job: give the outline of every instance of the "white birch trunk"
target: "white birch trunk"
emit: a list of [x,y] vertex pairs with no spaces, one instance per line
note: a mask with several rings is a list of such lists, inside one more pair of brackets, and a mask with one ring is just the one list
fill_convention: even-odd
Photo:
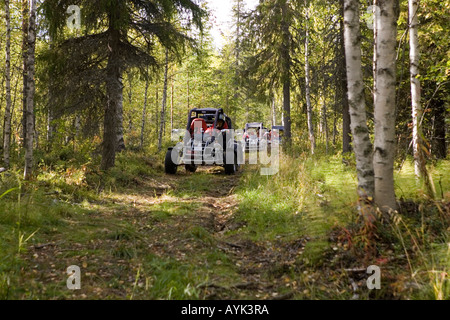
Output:
[[435,195],[435,189],[426,167],[426,162],[424,153],[422,149],[424,145],[422,138],[423,135],[420,122],[423,114],[423,109],[421,103],[421,87],[419,77],[419,64],[420,56],[418,36],[418,19],[417,15],[418,9],[418,0],[409,0],[409,18],[410,52],[410,71],[411,93],[412,108],[413,130],[413,143],[414,165],[416,178],[422,178],[425,184],[429,196],[434,197]]
[[312,107],[310,95],[310,83],[309,50],[309,25],[308,27],[309,19],[309,9],[307,9],[306,17],[306,21],[307,27],[306,25],[305,48],[305,91],[306,95],[307,113],[307,119],[309,138],[311,146],[311,154],[314,154],[316,145],[314,132]]
[[372,159],[372,146],[367,125],[366,111],[361,63],[360,31],[359,10],[359,0],[345,0],[344,7],[344,31],[347,81],[348,87],[348,91],[349,109],[351,121],[351,130],[353,137],[353,145],[356,158],[356,163],[358,183],[358,193],[361,198],[373,197],[374,189],[374,173]]
[[418,0],[409,0],[409,22],[410,30],[409,28],[410,44],[410,71],[411,93],[412,107],[413,129],[413,146],[415,175],[419,178],[421,173],[420,168],[423,161],[423,156],[421,155],[420,144],[421,144],[420,137],[420,119],[423,113],[420,101],[421,97],[421,92],[420,81],[417,76],[419,75],[419,55],[418,30],[418,21],[417,16],[418,4]]
[[23,82],[22,93],[22,122],[21,120],[22,130],[21,134],[22,140],[22,145],[25,149],[26,143],[26,129],[27,100],[27,89],[28,69],[27,65],[28,47],[29,18],[29,7],[28,0],[21,0],[22,16],[22,60],[23,64],[22,71],[22,78]]
[[377,49],[377,32],[379,20],[378,8],[378,4],[377,0],[373,0],[373,12],[372,10],[373,17],[373,69],[372,68],[373,75],[373,104],[376,105],[377,101],[377,91],[376,87],[377,71],[377,56],[378,58]]
[[396,43],[398,11],[398,0],[378,0],[378,5],[380,8],[380,16],[377,22],[376,63],[376,99],[374,107],[375,134],[374,149],[375,194],[375,202],[384,213],[390,209],[395,210],[397,207],[394,186],[393,168],[394,164],[395,148],[395,122],[396,114],[395,110],[396,80]]
[[28,36],[27,73],[27,81],[26,114],[26,133],[25,156],[25,164],[24,177],[27,181],[30,179],[32,174],[33,158],[34,127],[34,105],[35,83],[34,74],[35,76],[35,53],[36,31],[36,0],[30,0],[30,10]]
[[10,7],[9,0],[5,0],[5,6],[6,28],[6,43],[5,66],[6,90],[6,105],[4,119],[4,137],[3,146],[4,152],[3,156],[5,168],[9,168],[10,164],[10,153],[11,131],[11,71],[11,58],[10,54],[11,38],[10,13]]

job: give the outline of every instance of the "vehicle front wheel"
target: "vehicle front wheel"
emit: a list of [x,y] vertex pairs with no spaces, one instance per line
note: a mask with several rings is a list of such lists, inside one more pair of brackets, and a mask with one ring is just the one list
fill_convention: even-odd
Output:
[[165,159],[165,173],[170,174],[176,174],[177,170],[177,165],[173,162],[172,157],[172,149],[169,149],[166,154]]
[[234,153],[234,159],[233,163],[227,164],[226,162],[224,166],[225,172],[225,174],[230,175],[232,175],[236,173],[238,169],[238,166],[237,155],[238,154]]
[[186,164],[185,167],[186,171],[193,173],[196,172],[197,168],[197,166],[190,164]]

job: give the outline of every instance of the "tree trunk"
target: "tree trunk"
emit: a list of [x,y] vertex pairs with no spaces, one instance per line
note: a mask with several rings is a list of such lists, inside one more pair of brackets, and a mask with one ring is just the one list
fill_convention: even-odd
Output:
[[23,113],[22,120],[22,132],[23,146],[25,147],[26,143],[26,139],[27,121],[26,117],[27,111],[27,89],[28,69],[27,65],[28,45],[29,13],[28,0],[22,0],[22,50],[23,70],[22,68],[23,76],[23,80],[22,103],[22,109]]
[[159,110],[159,91],[157,86],[155,89],[155,117],[154,115],[155,123],[155,141],[159,140],[158,139],[159,133],[159,116],[158,118]]
[[376,86],[377,82],[377,61],[378,57],[377,48],[377,39],[378,31],[379,17],[377,14],[378,4],[377,0],[373,0],[373,13],[372,11],[373,17],[373,63],[372,67],[373,77],[373,105],[375,106],[377,103],[377,94],[378,94]]
[[[336,143],[337,129],[337,105],[335,102],[333,109],[333,128],[332,141],[334,147]],[[345,91],[347,95],[347,90],[345,90]],[[348,116],[350,117],[349,113],[348,111]],[[334,100],[337,101],[337,99]],[[345,54],[344,57],[345,59]]]
[[358,183],[358,193],[361,198],[373,197],[374,189],[374,173],[372,159],[372,147],[367,126],[363,81],[361,62],[360,32],[359,11],[359,0],[345,0],[344,5],[344,32],[345,46],[346,68],[348,87],[348,95],[351,124],[351,129],[354,142],[353,144],[356,157],[356,164]]
[[421,127],[421,122],[423,111],[420,100],[421,98],[421,87],[419,77],[419,58],[418,23],[417,13],[418,11],[418,0],[409,0],[409,18],[410,52],[410,71],[411,93],[412,108],[413,128],[413,143],[414,165],[416,178],[422,178],[424,182],[427,192],[430,197],[434,198],[435,192],[428,174],[424,152],[422,148],[425,146],[423,139],[422,141],[423,133]]
[[[54,75],[50,71],[49,78],[48,96],[47,119],[47,151],[50,151],[52,145],[54,132],[55,132],[56,128],[55,124],[53,123],[54,119],[54,109],[56,104],[55,101],[55,94],[54,92],[55,88],[55,84]],[[50,36],[50,50],[54,49],[53,39]]]
[[326,103],[324,98],[323,104],[322,107],[322,123],[323,127],[322,128],[324,133],[326,148],[326,154],[328,154],[329,141],[328,130],[327,111]]
[[290,144],[291,138],[291,129],[290,108],[290,84],[291,86],[290,80],[286,80],[283,85],[283,118],[284,132],[286,139],[287,144]]
[[174,127],[173,122],[174,118],[173,117],[174,99],[174,87],[173,76],[172,74],[171,85],[171,130],[170,135],[172,135]]
[[[49,98],[49,103],[47,111],[47,142],[50,146],[53,137],[54,131],[53,120],[54,120],[53,116],[52,105],[50,104],[53,99],[52,98]],[[51,89],[49,87],[49,96],[51,97],[51,92],[50,94]]]
[[282,6],[282,20],[283,18],[282,27],[283,43],[282,47],[283,67],[282,73],[283,72],[282,78],[283,86],[283,107],[284,131],[285,141],[288,146],[291,142],[291,129],[290,106],[290,90],[291,84],[290,71],[291,67],[290,46],[290,42],[289,23],[287,15],[287,1]]
[[314,154],[316,145],[314,132],[313,119],[313,114],[311,101],[310,94],[310,87],[309,54],[309,25],[308,27],[309,19],[309,9],[307,9],[306,18],[305,16],[306,23],[305,48],[305,89],[307,109],[307,118],[309,138],[311,147],[311,154]]
[[439,159],[445,159],[447,156],[446,133],[446,124],[447,114],[445,102],[441,98],[437,98],[432,100],[430,107],[432,111],[433,125],[432,132],[433,132],[431,144],[432,154]]
[[4,119],[3,156],[4,164],[5,168],[9,168],[10,164],[10,153],[11,131],[11,71],[11,58],[10,54],[11,38],[10,11],[10,7],[9,0],[5,0],[5,6],[6,28],[6,43],[5,66],[6,90],[6,105]]
[[411,93],[412,108],[413,128],[413,145],[415,176],[419,178],[421,175],[421,167],[424,167],[424,159],[420,145],[424,145],[421,139],[422,134],[421,133],[420,122],[423,112],[420,101],[421,95],[420,80],[418,79],[419,71],[419,55],[418,30],[418,21],[417,17],[418,5],[418,0],[409,0],[409,22],[410,30],[409,28],[410,44],[410,71]]
[[[237,0],[237,19],[236,28],[235,59],[235,89],[234,100],[235,106],[237,102],[239,97],[239,77],[240,55],[240,51],[241,47],[240,43],[241,31],[240,33],[241,23],[241,0]],[[230,112],[231,114],[231,109]]]
[[35,73],[35,53],[36,31],[36,0],[30,0],[30,10],[28,36],[27,71],[27,83],[26,106],[26,133],[25,156],[25,164],[24,177],[27,181],[30,179],[32,174],[33,158],[34,127],[34,105],[35,85],[35,81],[34,77]]
[[376,99],[374,107],[375,136],[374,147],[375,196],[375,201],[382,211],[386,211],[397,208],[394,186],[393,170],[395,151],[395,122],[396,114],[395,110],[396,70],[396,48],[397,22],[399,10],[398,4],[398,0],[378,0],[378,4],[381,12],[377,25],[376,58]]
[[103,147],[101,168],[106,171],[115,165],[115,160],[117,144],[118,120],[118,112],[123,94],[122,93],[123,87],[121,81],[120,59],[118,50],[120,43],[120,36],[119,31],[114,28],[113,17],[110,17],[110,24],[108,40],[109,54],[108,58],[106,87],[107,103],[104,118]]
[[142,116],[141,132],[140,141],[140,148],[142,151],[144,144],[144,138],[145,126],[147,114],[148,93],[149,84],[148,75],[148,69],[147,67],[147,72],[145,84],[144,99],[144,104]]
[[275,95],[273,95],[272,100],[272,126],[276,126],[276,108],[275,99]]
[[77,138],[79,134],[81,126],[80,121],[80,115],[78,114],[76,114],[74,119],[74,123],[73,125],[75,130],[72,137],[73,147],[73,151],[75,154],[76,150],[76,146]]
[[119,78],[120,86],[117,108],[116,121],[117,129],[116,133],[117,137],[116,136],[117,141],[116,152],[120,153],[121,152],[126,149],[124,139],[123,112],[123,90],[124,86],[123,85],[122,78]]
[[187,106],[189,112],[190,109],[190,89],[189,74],[189,70],[187,73]]
[[241,6],[241,1],[239,0],[237,0],[237,14],[236,33],[236,43],[235,54],[236,62],[235,60],[236,72],[236,79],[238,79],[238,75],[239,75],[238,71],[240,58],[240,30]]
[[133,97],[132,78],[132,74],[131,71],[128,75],[129,84],[128,93],[128,102],[131,109],[129,116],[128,131],[128,132],[132,132],[133,128],[133,108],[131,107],[133,103]]
[[[346,68],[345,50],[344,35],[344,22],[343,20],[344,0],[340,0],[340,4],[342,19],[340,23],[340,55],[341,53],[340,63],[341,65],[339,69],[340,76],[339,78],[342,109],[342,117],[343,121],[342,126],[342,134],[343,144],[342,149],[343,153],[351,152],[351,138],[350,117],[348,97],[348,90]],[[335,131],[333,131],[333,145],[334,143],[334,139]]]
[[160,122],[160,126],[158,144],[158,151],[161,151],[162,145],[163,133],[165,121],[165,113],[167,96],[168,78],[168,72],[169,54],[168,49],[166,49],[165,56],[165,60],[164,81],[162,103]]

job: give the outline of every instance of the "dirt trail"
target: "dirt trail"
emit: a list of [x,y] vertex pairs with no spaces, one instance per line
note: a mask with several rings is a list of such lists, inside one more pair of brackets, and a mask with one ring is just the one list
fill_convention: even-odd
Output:
[[[200,299],[237,299],[241,298],[262,299],[289,299],[297,286],[286,279],[285,272],[291,269],[298,254],[306,243],[301,239],[293,243],[257,243],[240,236],[239,229],[245,227],[245,222],[234,219],[239,206],[235,190],[239,184],[242,173],[231,176],[224,175],[223,169],[201,169],[193,174],[182,171],[175,176],[162,175],[157,177],[139,179],[134,186],[102,196],[102,203],[92,203],[93,213],[80,216],[68,216],[64,221],[64,227],[40,235],[39,242],[29,246],[25,258],[25,264],[21,269],[24,287],[28,287],[36,298],[77,298],[102,299],[106,298],[125,299],[130,297],[144,299],[149,297],[150,287],[159,280],[155,270],[164,273],[167,267],[155,267],[155,256],[162,261],[176,261],[182,268],[189,266],[194,274],[197,269],[210,271],[207,283],[196,284]],[[75,292],[65,289],[67,277],[65,270],[70,265],[79,265],[82,270],[83,289]],[[167,296],[153,293],[150,298],[172,298]],[[176,265],[173,272],[179,272]]]
[[[232,283],[221,285],[222,280],[219,274],[209,283],[202,286],[207,288],[204,299],[229,299],[245,297],[255,299],[288,299],[292,297],[296,289],[297,283],[291,283],[285,273],[289,271],[295,263],[295,259],[304,247],[308,240],[302,239],[288,243],[258,243],[241,236],[238,231],[245,226],[245,221],[236,221],[235,216],[239,205],[237,197],[234,191],[239,184],[240,174],[232,176],[224,176],[222,170],[204,170],[203,173],[210,174],[213,182],[201,196],[194,199],[200,202],[201,206],[197,212],[197,220],[190,220],[190,223],[198,223],[207,228],[214,239],[214,246],[229,257],[235,267],[235,275]],[[229,231],[237,231],[228,236]]]

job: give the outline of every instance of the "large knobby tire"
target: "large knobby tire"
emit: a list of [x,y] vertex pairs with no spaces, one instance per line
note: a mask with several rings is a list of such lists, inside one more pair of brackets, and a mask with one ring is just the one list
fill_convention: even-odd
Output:
[[192,164],[186,164],[185,167],[186,171],[193,173],[196,172],[197,168],[197,166]]
[[224,166],[225,172],[225,174],[230,175],[232,175],[236,173],[238,169],[237,159],[237,155],[235,151],[234,156],[234,160],[232,164],[227,164],[226,162]]
[[165,157],[165,172],[168,174],[176,174],[177,170],[177,166],[172,160],[172,149],[170,150],[168,150]]

